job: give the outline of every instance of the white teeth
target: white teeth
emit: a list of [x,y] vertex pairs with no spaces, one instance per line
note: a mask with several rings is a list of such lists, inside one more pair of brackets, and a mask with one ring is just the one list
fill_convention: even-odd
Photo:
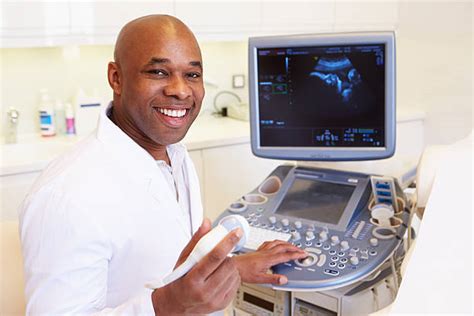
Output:
[[185,109],[181,110],[175,110],[159,108],[160,113],[161,113],[167,116],[174,117],[178,117],[178,118],[182,117],[186,114],[186,110]]

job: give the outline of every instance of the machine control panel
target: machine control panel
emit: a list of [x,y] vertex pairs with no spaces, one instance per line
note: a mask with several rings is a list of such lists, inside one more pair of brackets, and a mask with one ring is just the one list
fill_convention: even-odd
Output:
[[[274,288],[286,290],[325,290],[344,286],[362,279],[369,275],[385,262],[397,248],[405,231],[409,212],[399,212],[396,220],[389,221],[394,225],[387,227],[381,225],[371,217],[371,195],[370,175],[332,170],[301,168],[289,166],[279,166],[259,187],[232,204],[220,217],[236,213],[245,217],[250,226],[250,236],[242,251],[244,252],[255,251],[263,242],[277,239],[287,241],[307,251],[309,255],[304,259],[283,263],[273,267],[273,272],[288,276],[288,284]],[[399,198],[401,207],[405,206],[403,198]],[[235,208],[236,204],[241,204],[241,208]]]

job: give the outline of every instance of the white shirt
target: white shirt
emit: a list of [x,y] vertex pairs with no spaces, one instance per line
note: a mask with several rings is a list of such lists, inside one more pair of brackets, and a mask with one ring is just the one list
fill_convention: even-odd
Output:
[[151,301],[151,291],[145,288],[145,284],[162,278],[172,270],[181,251],[202,222],[202,207],[197,174],[183,144],[168,145],[173,173],[181,173],[183,187],[178,190],[180,198],[186,197],[189,206],[186,211],[177,203],[176,196],[154,159],[116,126],[103,112],[100,117],[96,133],[83,140],[70,151],[52,162],[35,182],[20,211],[20,231],[25,269],[25,287],[28,314],[83,314],[101,313],[145,315],[154,313]]

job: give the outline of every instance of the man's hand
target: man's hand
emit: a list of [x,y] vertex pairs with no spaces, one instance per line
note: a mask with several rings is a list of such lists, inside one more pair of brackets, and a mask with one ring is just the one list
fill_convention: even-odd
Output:
[[[231,251],[241,238],[243,233],[240,229],[236,229],[228,234],[217,246],[200,261],[183,277],[161,288],[155,290],[152,294],[152,301],[156,315],[178,315],[205,314],[224,309],[233,299],[240,284],[240,276],[234,259],[226,256]],[[210,230],[210,223],[206,219],[181,254],[177,264],[182,263],[187,257],[201,237]]]
[[283,275],[266,273],[274,265],[292,260],[301,259],[308,256],[306,252],[287,242],[276,240],[269,242],[265,242],[254,252],[244,254],[233,257],[236,261],[237,265],[242,281],[248,283],[268,283],[281,285],[287,283],[287,277]]

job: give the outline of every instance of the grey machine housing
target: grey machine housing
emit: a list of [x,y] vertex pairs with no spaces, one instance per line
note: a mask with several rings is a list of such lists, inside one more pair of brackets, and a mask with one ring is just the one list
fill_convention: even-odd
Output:
[[[376,32],[329,34],[316,34],[260,37],[249,38],[249,76],[251,140],[252,153],[257,156],[266,158],[292,160],[337,161],[372,160],[391,157],[395,150],[396,120],[395,103],[396,88],[395,65],[395,32],[385,31],[387,32]],[[385,131],[384,135],[385,147],[366,147],[272,147],[262,146],[260,142],[259,116],[258,73],[258,49],[269,48],[289,48],[338,45],[356,45],[359,44],[384,44],[385,48]]]

